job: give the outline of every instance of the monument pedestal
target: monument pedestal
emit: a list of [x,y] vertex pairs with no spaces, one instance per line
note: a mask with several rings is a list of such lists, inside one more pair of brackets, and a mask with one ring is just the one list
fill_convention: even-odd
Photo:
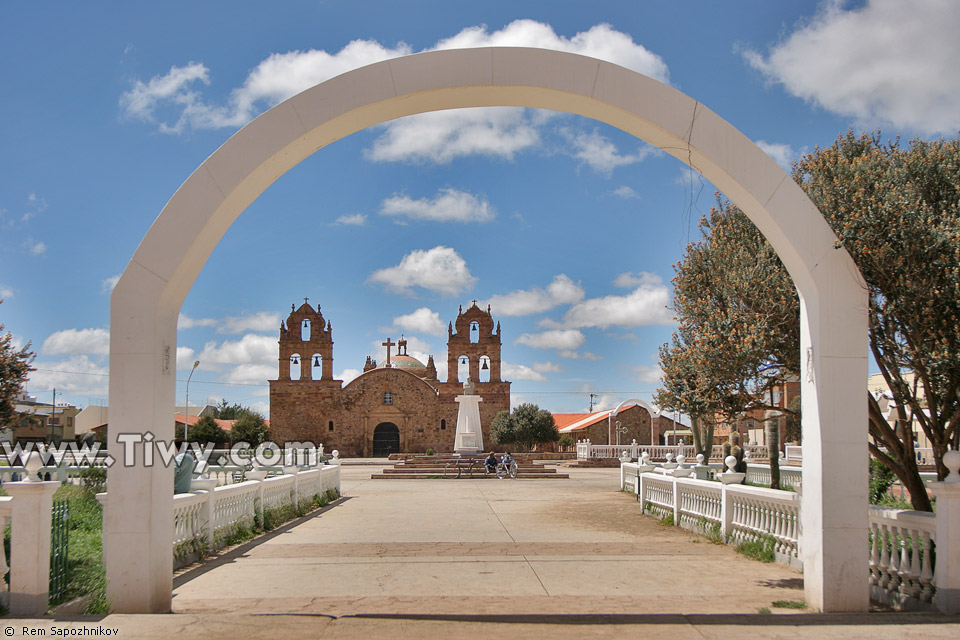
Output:
[[454,448],[455,453],[473,455],[482,453],[483,447],[479,408],[479,404],[483,399],[478,395],[461,395],[454,398],[459,405]]

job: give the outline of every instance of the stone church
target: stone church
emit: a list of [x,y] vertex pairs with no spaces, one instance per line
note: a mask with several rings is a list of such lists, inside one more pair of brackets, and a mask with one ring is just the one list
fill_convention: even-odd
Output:
[[362,374],[347,384],[333,378],[333,353],[332,324],[307,302],[294,309],[280,327],[278,380],[270,380],[270,430],[272,440],[279,443],[291,441],[322,443],[326,452],[337,449],[345,456],[380,457],[399,452],[422,453],[431,448],[438,453],[453,451],[458,409],[455,397],[462,394],[467,375],[475,384],[475,393],[481,396],[480,410],[484,444],[490,443],[489,429],[496,414],[510,409],[510,383],[501,379],[501,339],[499,322],[495,326],[489,306],[485,312],[474,303],[465,311],[461,307],[455,322],[448,325],[447,381],[439,382],[432,354],[426,364],[407,354],[407,343],[402,337],[394,343],[389,337],[383,344],[387,358],[379,364],[368,355]]

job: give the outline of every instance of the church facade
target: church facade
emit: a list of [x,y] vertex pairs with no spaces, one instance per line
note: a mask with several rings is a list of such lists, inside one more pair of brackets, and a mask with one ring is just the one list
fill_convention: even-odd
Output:
[[407,354],[406,341],[402,338],[395,343],[389,337],[384,343],[387,359],[379,364],[368,356],[361,375],[345,385],[333,377],[333,352],[332,323],[306,301],[298,308],[294,308],[280,328],[278,379],[270,381],[270,433],[274,442],[307,441],[324,445],[325,451],[339,450],[344,456],[379,457],[399,452],[422,453],[431,448],[438,453],[453,451],[458,410],[455,398],[463,393],[463,384],[458,378],[458,370],[474,382],[476,394],[482,397],[480,407],[483,441],[488,445],[490,425],[498,412],[510,410],[510,383],[501,379],[501,339],[499,322],[495,326],[489,307],[484,311],[474,303],[465,311],[461,308],[455,322],[448,324],[447,381],[439,382],[433,356],[425,364]]

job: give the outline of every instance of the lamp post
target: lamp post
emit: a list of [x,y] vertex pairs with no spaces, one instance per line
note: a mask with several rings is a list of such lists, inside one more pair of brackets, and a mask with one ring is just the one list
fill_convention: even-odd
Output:
[[187,442],[189,416],[189,385],[193,374],[199,365],[200,363],[198,359],[194,363],[186,383],[185,404],[184,436],[183,441]]

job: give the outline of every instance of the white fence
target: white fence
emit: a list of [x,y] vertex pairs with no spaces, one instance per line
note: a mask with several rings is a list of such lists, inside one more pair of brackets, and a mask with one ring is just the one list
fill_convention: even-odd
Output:
[[[772,538],[775,555],[779,561],[802,568],[799,558],[800,497],[798,493],[743,485],[725,485],[721,483],[648,472],[640,474],[636,463],[623,463],[621,467],[620,489],[635,491],[644,512],[663,518],[671,516],[674,524],[737,544],[750,540]],[[946,575],[946,563],[960,561],[960,553],[956,546],[937,548],[937,514],[869,505],[869,543],[870,547],[869,584],[871,598],[903,610],[939,608],[943,611],[956,612],[960,604],[959,589],[941,586],[954,578],[938,575],[938,566]],[[945,517],[960,505],[960,483],[954,480],[933,485],[939,496],[938,509]],[[780,479],[786,482],[799,482],[792,469]],[[960,545],[960,536],[948,536],[952,540],[942,541],[944,545]],[[937,602],[938,581],[943,594]]]
[[[691,461],[696,457],[696,449],[691,445],[645,445],[634,442],[620,445],[605,445],[593,444],[588,439],[576,443],[577,458],[582,459],[613,459],[620,458],[625,451],[633,459],[639,459],[643,453],[647,453],[650,460],[665,460],[668,453],[675,458],[681,454]],[[768,451],[766,446],[749,444],[744,447],[750,460],[768,460]],[[721,461],[723,457],[723,445],[713,445],[710,460]]]
[[713,534],[729,542],[738,544],[748,541],[772,538],[775,555],[781,561],[799,567],[799,495],[795,493],[740,485],[725,485],[715,481],[676,477],[655,473],[636,474],[636,464],[623,464],[623,488],[633,488],[644,511],[662,517],[672,516],[673,524],[709,535]]

